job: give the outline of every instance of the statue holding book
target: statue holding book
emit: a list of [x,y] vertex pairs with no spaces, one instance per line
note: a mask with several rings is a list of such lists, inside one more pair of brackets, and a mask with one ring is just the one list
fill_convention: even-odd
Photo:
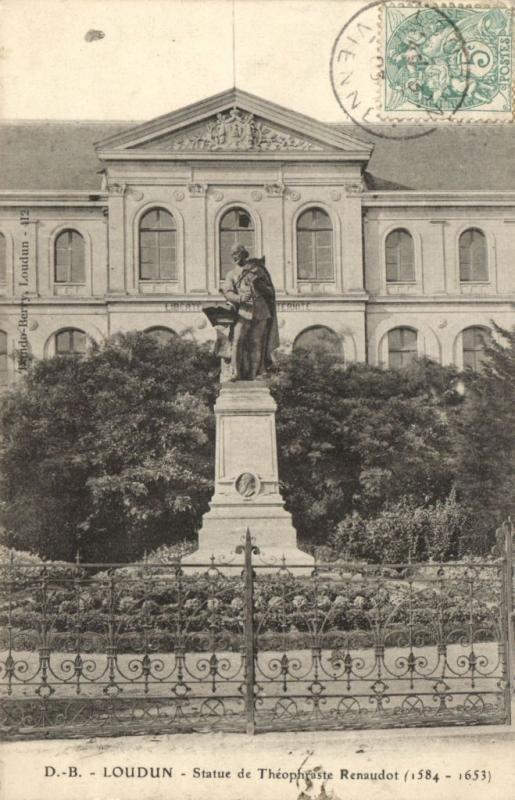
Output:
[[[275,292],[271,277],[265,266],[265,258],[249,258],[249,253],[243,245],[237,245],[231,254],[236,265],[226,275],[222,291],[229,305],[223,306],[211,306],[203,309],[219,334],[217,351],[221,358],[226,360],[226,370],[222,369],[222,380],[239,381],[253,381],[263,376],[272,361],[272,352],[279,346],[279,341],[275,300]],[[223,332],[229,328],[228,338]]]

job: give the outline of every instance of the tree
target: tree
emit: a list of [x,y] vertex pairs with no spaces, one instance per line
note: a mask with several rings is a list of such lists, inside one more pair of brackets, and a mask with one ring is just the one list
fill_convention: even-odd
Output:
[[214,432],[211,408],[215,395],[217,363],[207,346],[202,347],[178,336],[162,347],[146,334],[132,333],[114,337],[82,359],[57,357],[35,363],[25,383],[4,398],[1,417],[2,449],[0,454],[2,514],[10,545],[39,552],[50,558],[73,559],[78,548],[84,560],[128,560],[139,556],[147,549],[194,534],[212,491]]
[[322,543],[346,515],[355,511],[365,516],[374,515],[386,504],[406,498],[416,504],[425,504],[447,497],[453,485],[453,449],[452,420],[462,400],[455,388],[457,372],[426,360],[418,362],[406,370],[383,370],[362,364],[345,365],[335,357],[294,353],[292,357],[281,359],[271,380],[271,389],[278,403],[277,422],[279,446],[280,473],[285,497],[296,527],[302,538]]
[[509,331],[494,325],[499,340],[491,339],[486,346],[486,359],[479,373],[467,372],[464,377],[466,389],[464,407],[457,421],[456,454],[456,483],[460,499],[482,520],[482,527],[490,530],[492,539],[495,526],[515,511],[515,329]]
[[[79,548],[83,560],[133,560],[152,548],[194,538],[212,491],[214,455],[214,417],[212,409],[218,388],[218,365],[209,348],[177,336],[163,347],[146,334],[134,333],[115,336],[81,360],[59,357],[34,363],[26,381],[4,399],[0,422],[2,436],[0,494],[8,544],[53,558],[71,559]],[[456,372],[425,360],[401,371],[380,370],[363,364],[346,366],[336,358],[296,353],[279,357],[269,382],[278,404],[277,421],[279,460],[283,494],[301,539],[323,544],[348,513],[372,518],[386,505],[403,501],[424,506],[447,497],[454,481],[453,420],[462,398],[455,390]]]

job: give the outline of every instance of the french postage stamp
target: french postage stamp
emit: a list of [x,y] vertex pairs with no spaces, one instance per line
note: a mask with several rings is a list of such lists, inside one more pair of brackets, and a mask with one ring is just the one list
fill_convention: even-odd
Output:
[[[463,5],[376,0],[358,10],[343,26],[334,44],[331,59],[331,79],[335,96],[348,117],[363,127],[407,125],[423,126],[426,132],[437,124],[462,124],[487,122],[514,123],[513,18],[512,6],[481,2]],[[398,137],[395,131],[381,135]],[[403,128],[402,138],[411,134]]]
[[512,40],[512,10],[507,8],[439,7],[420,8],[385,5],[382,9],[384,34],[381,42],[384,56],[383,113],[406,112],[413,115],[428,113],[448,115],[459,113],[469,115],[489,113],[511,116],[513,107]]

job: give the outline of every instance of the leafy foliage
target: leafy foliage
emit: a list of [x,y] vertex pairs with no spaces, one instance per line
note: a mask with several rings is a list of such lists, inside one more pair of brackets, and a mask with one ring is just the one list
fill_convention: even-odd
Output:
[[[454,369],[422,360],[403,370],[383,370],[360,364],[346,366],[334,356],[280,355],[268,382],[277,403],[278,452],[282,491],[301,540],[318,546],[331,540],[339,552],[366,558],[447,558],[468,551],[487,552],[497,519],[512,510],[515,485],[515,334],[497,329],[505,345],[491,343],[488,362],[482,374],[467,374],[465,395],[457,391],[459,376]],[[163,346],[144,333],[119,334],[81,360],[58,357],[34,363],[25,382],[3,398],[1,415],[0,494],[6,544],[56,559],[73,559],[78,548],[84,561],[131,561],[160,546],[182,550],[184,540],[192,541],[212,492],[214,449],[213,406],[217,389],[217,363],[209,348],[178,336]]]
[[335,533],[332,537],[332,543],[337,554],[349,559],[362,559],[377,562],[398,562],[408,558],[415,561],[422,561],[428,559],[443,561],[460,555],[460,548],[465,545],[470,523],[470,515],[462,504],[458,504],[454,490],[445,501],[438,501],[432,505],[421,506],[405,498],[393,504],[389,504],[377,514],[369,519],[357,512],[348,516],[339,524]]
[[146,334],[134,333],[115,336],[84,359],[56,358],[36,362],[25,384],[5,397],[2,416],[1,489],[4,523],[9,533],[7,543],[19,548],[33,550],[52,558],[73,559],[78,547],[83,560],[129,560],[142,554],[143,550],[193,534],[211,493],[214,434],[211,407],[214,399],[216,362],[209,349],[177,336],[162,347]]
[[445,498],[451,491],[453,480],[452,420],[462,399],[455,389],[456,372],[428,361],[420,362],[403,371],[386,371],[361,364],[345,366],[333,356],[324,358],[295,353],[292,357],[279,362],[271,381],[271,389],[278,403],[277,420],[281,476],[288,504],[301,537],[319,542],[326,541],[328,535],[346,515],[355,511],[365,517],[376,514],[386,502],[395,503],[404,498],[417,505]]
[[466,396],[463,411],[457,422],[456,457],[456,483],[460,497],[465,504],[474,510],[476,515],[485,525],[492,524],[492,520],[502,521],[509,515],[515,514],[515,329],[509,331],[494,325],[498,337],[497,341],[493,339],[486,346],[487,358],[480,373],[469,372],[465,374]]

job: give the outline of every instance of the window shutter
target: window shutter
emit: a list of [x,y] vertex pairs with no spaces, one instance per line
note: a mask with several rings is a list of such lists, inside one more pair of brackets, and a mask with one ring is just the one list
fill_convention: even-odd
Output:
[[385,246],[386,266],[386,278],[387,282],[399,282],[399,237],[397,231],[392,231],[387,237]]
[[415,282],[414,246],[413,239],[410,233],[404,230],[395,230],[388,235],[385,244],[386,278],[387,282]]
[[459,255],[460,277],[460,281],[465,282],[472,280],[471,271],[471,231],[466,231],[461,235],[459,243]]
[[158,240],[159,266],[159,278],[166,279],[175,280],[177,276],[176,271],[176,258],[175,235],[174,231],[167,230],[161,231],[157,234]]
[[6,251],[6,240],[4,235],[0,233],[0,283],[5,283],[7,278]]
[[8,362],[7,339],[7,335],[4,331],[0,331],[0,385],[4,386],[7,385],[8,379]]
[[141,280],[177,280],[177,272],[176,226],[174,218],[166,209],[156,208],[146,213],[140,223],[140,261],[139,272]]
[[297,276],[299,280],[334,281],[333,236],[332,225],[329,216],[323,209],[316,208],[305,211],[299,218],[297,222]]
[[472,280],[477,281],[486,281],[488,278],[487,272],[486,241],[485,236],[479,231],[472,231],[471,256],[471,268]]
[[140,278],[147,280],[156,280],[158,273],[158,254],[156,233],[149,231],[141,231],[140,236]]
[[86,335],[82,331],[74,330],[71,333],[71,339],[70,344],[72,353],[76,354],[80,354],[85,353],[86,349]]
[[405,367],[415,359],[417,355],[417,332],[409,328],[403,327],[393,329],[388,332],[388,346],[389,366],[392,368],[398,368]]
[[466,329],[462,333],[463,368],[469,367],[475,371],[479,371],[483,362],[485,361],[485,347],[489,334],[485,329],[476,326]]
[[70,278],[72,283],[84,284],[85,280],[85,248],[84,241],[81,235],[74,231],[70,232],[71,258],[71,263]]
[[297,236],[297,249],[298,279],[313,279],[315,275],[314,248],[313,235],[311,231],[299,230]]
[[315,242],[316,256],[316,276],[318,280],[332,280],[334,276],[333,265],[332,242],[332,231],[324,230],[320,230],[313,233]]
[[232,268],[234,265],[231,254],[236,240],[236,238],[233,231],[221,231],[220,236],[220,266],[221,278],[224,279],[227,274]]
[[415,280],[414,261],[414,247],[413,240],[410,234],[405,231],[399,233],[400,253],[400,280],[406,282],[412,282]]
[[66,283],[70,282],[71,270],[71,253],[69,245],[69,231],[63,231],[57,238],[55,242],[55,282]]

